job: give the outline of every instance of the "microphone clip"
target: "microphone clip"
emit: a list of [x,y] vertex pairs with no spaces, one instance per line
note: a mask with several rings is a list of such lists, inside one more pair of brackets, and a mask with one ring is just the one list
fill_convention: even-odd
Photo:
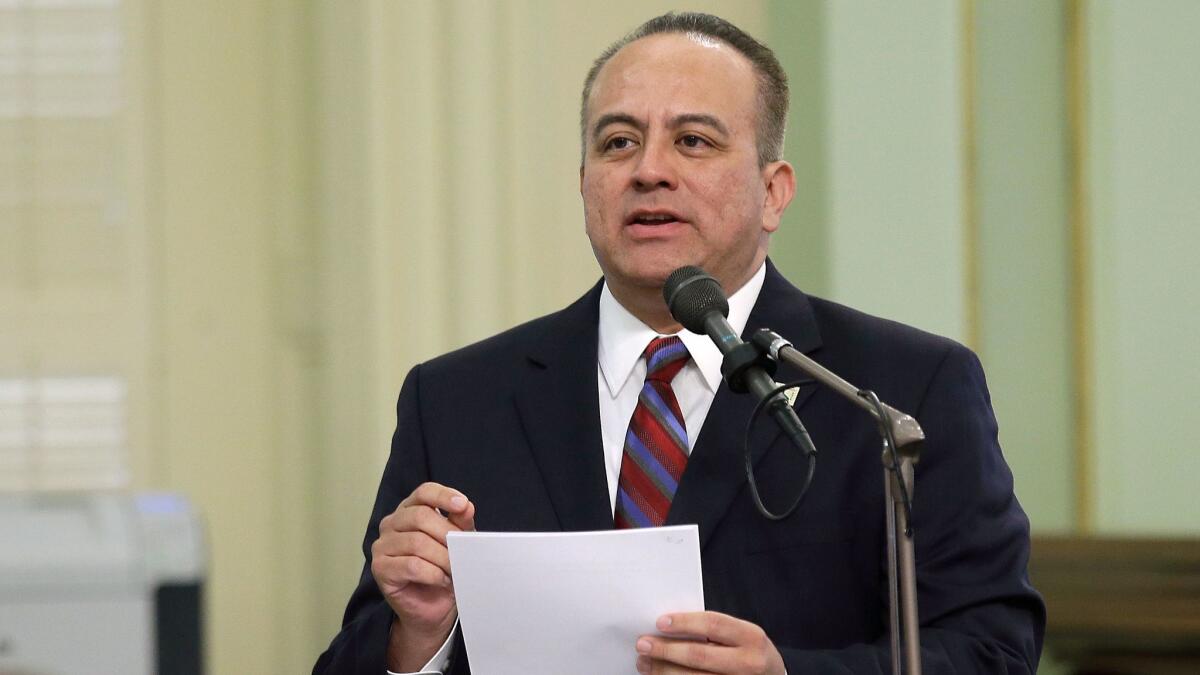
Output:
[[749,389],[745,375],[748,369],[755,367],[760,368],[770,376],[775,374],[777,367],[777,361],[769,351],[753,340],[736,345],[725,354],[721,367],[721,373],[733,392],[741,394],[748,393]]

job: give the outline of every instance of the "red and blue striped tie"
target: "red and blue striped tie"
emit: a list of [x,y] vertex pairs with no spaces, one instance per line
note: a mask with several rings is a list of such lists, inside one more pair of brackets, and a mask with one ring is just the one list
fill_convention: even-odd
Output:
[[614,519],[616,528],[650,527],[663,525],[688,458],[688,442],[684,419],[670,382],[689,360],[689,352],[677,336],[653,339],[643,353],[647,366],[647,374],[626,435],[618,485]]

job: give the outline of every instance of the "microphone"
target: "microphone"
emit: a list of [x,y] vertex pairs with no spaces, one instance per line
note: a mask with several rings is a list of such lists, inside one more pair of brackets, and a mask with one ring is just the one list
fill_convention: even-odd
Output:
[[772,378],[775,362],[760,356],[757,349],[741,340],[726,319],[729,309],[727,300],[720,283],[697,266],[684,266],[671,273],[664,284],[663,295],[672,317],[690,331],[699,334],[708,334],[723,355],[722,373],[731,389],[738,393],[752,392],[759,400],[769,399],[764,405],[781,429],[798,448],[807,454],[815,454],[816,450],[806,430],[782,393],[775,391],[778,386]]

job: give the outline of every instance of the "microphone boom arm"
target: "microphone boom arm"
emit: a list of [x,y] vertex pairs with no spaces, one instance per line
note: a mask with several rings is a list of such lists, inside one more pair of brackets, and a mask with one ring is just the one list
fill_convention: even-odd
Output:
[[795,367],[863,409],[880,423],[889,426],[896,444],[896,451],[903,456],[910,457],[915,463],[919,458],[920,449],[925,437],[920,426],[912,416],[897,410],[886,404],[881,405],[887,416],[882,421],[875,406],[860,394],[861,390],[794,348],[790,342],[766,328],[754,332],[749,341],[775,361],[781,360]]
[[914,542],[909,520],[914,477],[914,464],[918,461],[924,438],[923,430],[913,417],[883,403],[872,393],[859,389],[802,353],[776,333],[764,328],[755,332],[747,342],[771,359],[787,362],[862,408],[877,421],[883,441],[883,453],[887,539],[891,662],[893,675],[921,675],[921,670]]

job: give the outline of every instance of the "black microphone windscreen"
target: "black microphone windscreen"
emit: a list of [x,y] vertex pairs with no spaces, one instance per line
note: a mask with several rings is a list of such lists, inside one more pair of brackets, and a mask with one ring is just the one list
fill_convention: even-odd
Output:
[[663,295],[672,317],[690,331],[702,335],[706,333],[704,320],[707,315],[716,310],[723,316],[728,317],[728,304],[724,291],[718,282],[699,267],[691,266],[684,266],[671,273],[664,284]]

